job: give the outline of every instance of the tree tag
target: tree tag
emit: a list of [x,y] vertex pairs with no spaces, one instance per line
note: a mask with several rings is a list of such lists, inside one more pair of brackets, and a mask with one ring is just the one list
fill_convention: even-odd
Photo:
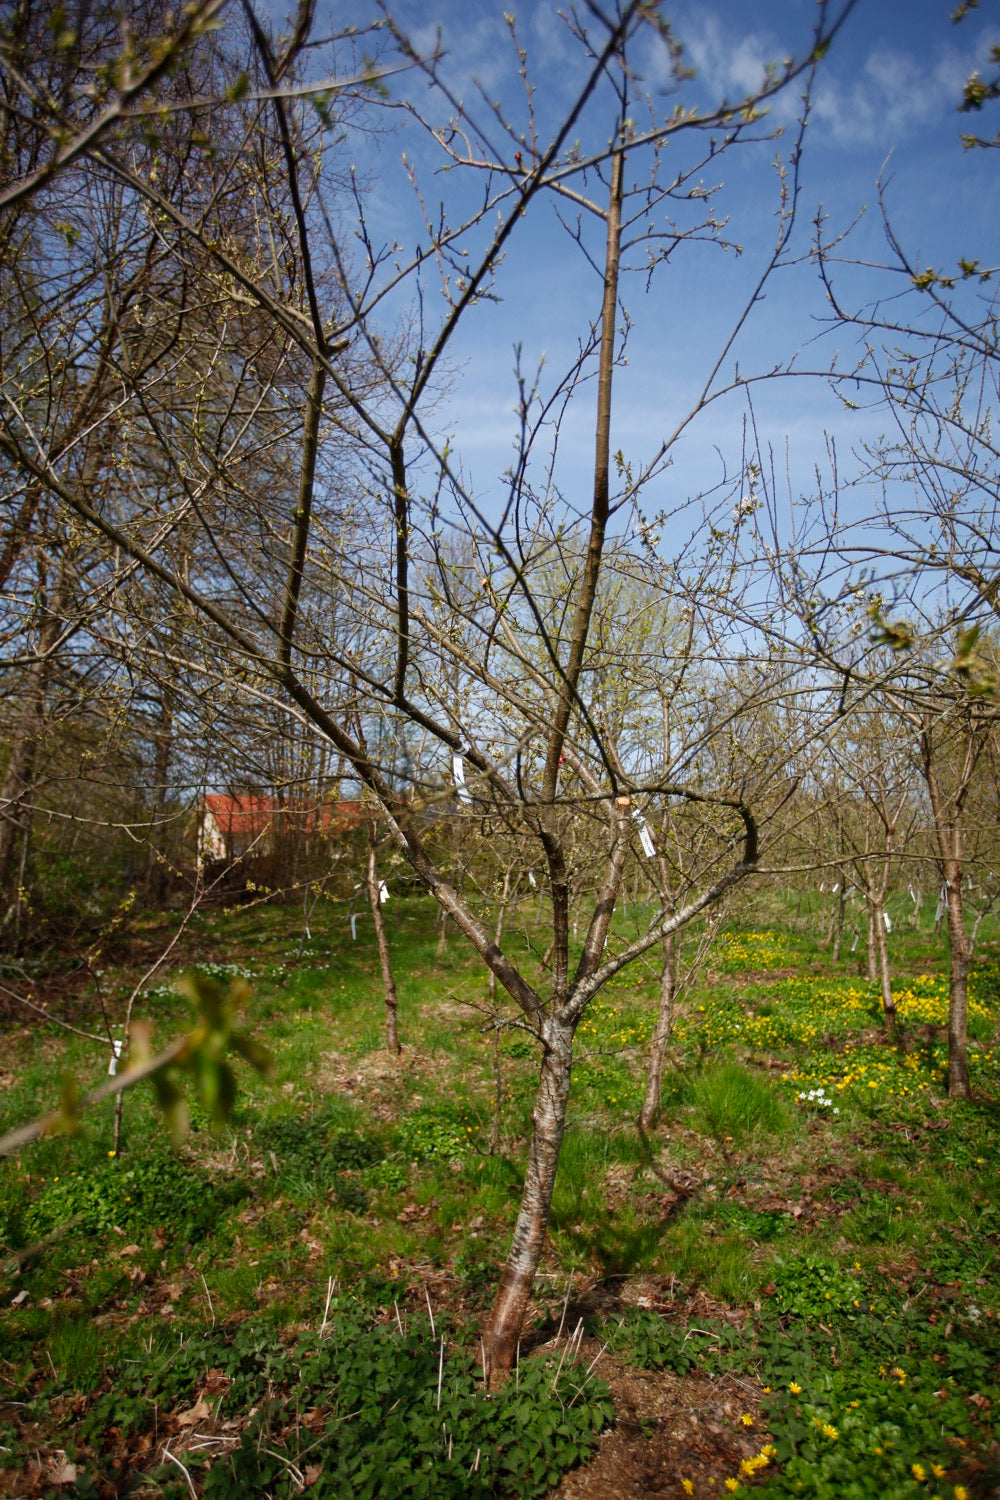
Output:
[[656,850],[649,829],[641,812],[633,811],[633,819],[637,827],[640,843],[647,856],[651,858],[655,858]]
[[459,801],[465,804],[471,804],[472,798],[465,781],[464,763],[461,751],[452,753],[452,764],[453,776]]

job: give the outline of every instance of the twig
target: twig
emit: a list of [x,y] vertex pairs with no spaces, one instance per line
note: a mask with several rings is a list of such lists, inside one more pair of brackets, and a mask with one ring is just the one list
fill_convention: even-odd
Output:
[[[144,1063],[108,1079],[80,1100],[76,1110],[81,1111],[148,1078],[183,1055],[192,1042],[190,1036],[183,1036]],[[0,1137],[0,1157],[5,1156],[48,1133],[67,1128],[63,1111],[56,1110]]]
[[437,1401],[436,1410],[440,1410],[442,1397],[443,1367],[445,1341],[443,1335],[440,1340],[439,1363],[438,1381],[437,1390]]
[[194,1485],[188,1470],[182,1462],[168,1449],[164,1444],[161,1450],[163,1456],[177,1466],[181,1471],[186,1481],[191,1500],[198,1500],[197,1491]]
[[600,1348],[587,1368],[582,1381],[575,1389],[576,1393],[568,1403],[568,1408],[574,1405],[577,1397],[584,1395],[586,1386],[592,1373],[598,1362],[608,1348],[608,1344],[604,1343]]
[[563,1331],[565,1320],[572,1288],[572,1275],[571,1273],[568,1283],[561,1316],[559,1328],[555,1337],[555,1342],[558,1343]]
[[214,1308],[212,1300],[204,1273],[201,1271],[201,1278],[209,1308],[212,1322],[212,1330],[216,1325],[216,1317],[214,1312]]
[[274,1458],[280,1463],[284,1464],[291,1474],[294,1480],[300,1487],[304,1486],[305,1480],[302,1471],[291,1461],[281,1454],[263,1447],[260,1451]]
[[332,1276],[328,1278],[328,1285],[323,1317],[319,1333],[321,1338],[327,1325],[330,1306],[336,1279]]
[[106,1044],[106,1037],[83,1030],[53,1015],[45,1008],[24,996],[10,989],[6,985],[0,984],[0,993],[31,1010],[53,1025],[89,1040],[102,1045]]
[[432,1337],[436,1337],[436,1331],[434,1317],[428,1289],[425,1283],[425,1297],[427,1304],[430,1322]]
[[551,1389],[554,1393],[566,1358],[577,1339],[577,1335],[582,1336],[583,1321],[582,1316],[578,1321],[574,1333],[564,1346],[558,1367],[553,1378]]

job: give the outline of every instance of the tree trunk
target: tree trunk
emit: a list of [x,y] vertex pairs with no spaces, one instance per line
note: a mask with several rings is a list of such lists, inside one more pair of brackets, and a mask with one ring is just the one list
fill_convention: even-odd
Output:
[[[44,736],[52,651],[58,639],[65,592],[65,575],[63,571],[43,616],[34,660],[29,670],[22,710],[14,733],[10,756],[0,791],[0,929],[10,927],[15,935],[20,924],[21,895],[33,814],[31,799],[39,748]],[[38,590],[43,600],[45,591],[45,567],[40,562]]]
[[566,1023],[550,1017],[542,1025],[543,1052],[538,1090],[532,1116],[532,1132],[525,1181],[515,1231],[492,1310],[486,1342],[487,1376],[490,1381],[510,1369],[516,1357],[522,1325],[538,1268],[548,1226],[569,1095],[575,1021]]
[[916,930],[920,930],[920,925],[922,905],[922,888],[918,887],[913,893],[914,909],[909,919],[910,926]]
[[[497,1007],[497,981],[495,973],[490,969],[488,976],[488,990],[490,1006],[494,1017],[492,1058],[494,1079],[494,1106],[488,1152],[492,1156],[499,1152],[503,1095],[502,1056],[500,1043],[501,1033],[501,1019]],[[506,914],[511,892],[511,867],[508,863],[504,871],[504,879],[494,933],[495,946],[500,950],[503,940]]]
[[953,1097],[970,1097],[971,1089],[968,1056],[967,1005],[968,999],[968,975],[973,949],[965,930],[962,890],[962,870],[959,861],[950,861],[946,871],[947,908],[950,960],[948,1037],[949,1077],[949,1095]]
[[651,1129],[659,1113],[661,1104],[663,1060],[672,1031],[677,988],[680,947],[678,935],[672,932],[663,938],[658,1016],[651,1043],[645,1096],[638,1120],[639,1129],[645,1133]]
[[971,1090],[968,1055],[967,1008],[968,992],[968,973],[973,949],[965,930],[962,891],[962,865],[964,850],[964,801],[984,739],[970,729],[966,735],[964,759],[956,790],[948,797],[942,789],[938,775],[933,716],[928,710],[922,719],[921,746],[924,775],[930,798],[942,873],[944,878],[950,955],[948,1039],[949,1047],[949,1096],[969,1098]]
[[887,1031],[892,1031],[896,1024],[897,1016],[892,988],[887,929],[885,923],[885,911],[881,899],[869,897],[869,909],[874,937],[877,972]]
[[377,860],[377,825],[374,816],[368,819],[367,891],[375,930],[385,1002],[386,1049],[397,1056],[401,1050],[397,1030],[397,994],[391,964],[391,960],[381,897],[381,883],[378,875]]
[[32,815],[28,800],[34,777],[38,748],[43,733],[47,676],[47,663],[43,660],[32,665],[26,701],[16,729],[10,757],[0,792],[0,890],[3,900],[2,926],[11,925],[17,930],[20,905],[20,889]]
[[847,895],[847,881],[841,880],[833,919],[831,958],[834,963],[839,962],[842,944]]
[[168,685],[162,688],[157,723],[154,735],[153,802],[147,852],[147,875],[151,900],[157,905],[161,905],[167,893],[169,864],[163,851],[168,795],[168,784],[173,745],[174,707],[175,693],[173,687]]
[[874,904],[869,892],[866,897],[867,917],[867,934],[866,977],[869,983],[873,983],[879,981],[878,953]]

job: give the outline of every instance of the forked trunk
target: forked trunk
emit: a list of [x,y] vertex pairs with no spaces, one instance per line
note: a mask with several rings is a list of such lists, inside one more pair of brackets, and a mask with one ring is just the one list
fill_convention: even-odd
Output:
[[512,1242],[492,1310],[486,1339],[487,1375],[491,1382],[511,1369],[516,1357],[521,1330],[543,1249],[548,1226],[569,1096],[575,1022],[563,1023],[550,1018],[542,1024],[543,1051],[537,1095],[532,1117],[532,1132],[521,1204]]

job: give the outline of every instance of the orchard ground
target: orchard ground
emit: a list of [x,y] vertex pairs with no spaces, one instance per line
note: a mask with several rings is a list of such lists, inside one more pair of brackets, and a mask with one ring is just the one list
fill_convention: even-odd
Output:
[[[371,917],[329,904],[303,929],[301,909],[268,905],[202,910],[141,1004],[162,1044],[189,1024],[175,981],[189,968],[251,983],[246,1022],[275,1058],[272,1079],[242,1069],[235,1112],[216,1134],[196,1109],[186,1144],[174,1153],[147,1088],[126,1096],[121,1152],[112,1155],[113,1105],[89,1116],[82,1137],[48,1137],[0,1166],[4,1331],[0,1370],[0,1493],[8,1495],[409,1495],[712,1496],[739,1493],[958,1500],[1000,1494],[1000,1217],[996,1171],[1000,1101],[1000,929],[984,922],[969,1004],[973,1101],[946,1098],[946,951],[928,910],[911,926],[908,900],[893,910],[893,967],[901,1033],[889,1043],[850,928],[838,965],[816,940],[827,924],[826,898],[755,891],[729,912],[678,1008],[660,1123],[647,1145],[635,1129],[659,982],[654,968],[636,965],[602,992],[583,1021],[546,1255],[516,1375],[501,1394],[484,1394],[478,1340],[516,1214],[533,1091],[535,1042],[523,1029],[493,1025],[483,971],[454,934],[440,946],[433,905],[422,895],[395,896],[389,909],[403,1055],[387,1055]],[[107,1069],[107,1050],[9,1007],[3,1023],[3,1124],[7,1128],[55,1105],[63,1073],[95,1083]],[[88,978],[78,966],[30,975],[32,998],[87,1032],[115,1019],[145,963],[169,939],[173,917],[130,918]],[[618,912],[615,942],[649,921],[649,909],[632,905]],[[507,938],[527,964],[545,945],[528,931]]]

